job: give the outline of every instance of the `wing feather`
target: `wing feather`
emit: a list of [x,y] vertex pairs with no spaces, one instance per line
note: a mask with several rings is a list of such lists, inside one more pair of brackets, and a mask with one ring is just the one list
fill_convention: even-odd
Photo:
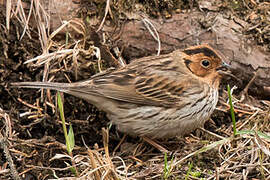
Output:
[[[88,86],[80,87],[80,92],[86,92],[99,95],[111,99],[138,104],[148,105],[169,107],[176,106],[181,106],[185,105],[190,102],[187,101],[190,92],[189,88],[196,88],[199,92],[202,88],[199,81],[181,72],[174,72],[175,76],[168,76],[168,69],[159,67],[151,66],[145,66],[141,63],[141,68],[136,67],[136,68],[129,67],[128,69],[123,68],[123,69],[112,73],[94,77],[92,80],[91,88]],[[165,60],[164,63],[168,64]],[[135,70],[131,70],[129,69],[137,69]],[[72,91],[72,87],[70,90]]]

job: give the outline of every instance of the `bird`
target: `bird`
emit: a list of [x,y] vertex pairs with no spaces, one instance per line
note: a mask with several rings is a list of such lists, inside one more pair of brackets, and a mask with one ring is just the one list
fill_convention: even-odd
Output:
[[42,88],[60,91],[83,99],[87,101],[106,113],[109,120],[116,126],[119,131],[133,136],[148,137],[152,139],[168,138],[182,136],[192,132],[197,128],[202,127],[212,114],[218,102],[218,90],[222,77],[230,66],[225,61],[225,56],[207,44],[203,44],[175,50],[171,53],[157,56],[149,56],[133,60],[129,64],[114,71],[104,72],[93,76],[87,80],[70,83],[46,82],[17,82],[11,83],[11,87],[24,88]]

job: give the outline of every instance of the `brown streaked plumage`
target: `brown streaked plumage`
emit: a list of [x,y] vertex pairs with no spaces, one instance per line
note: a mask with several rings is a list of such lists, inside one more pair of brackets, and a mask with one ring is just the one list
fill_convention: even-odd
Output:
[[88,80],[74,83],[29,82],[24,82],[12,83],[12,86],[31,88],[43,88],[57,90],[79,97],[88,101],[107,113],[108,118],[116,125],[120,131],[133,135],[146,136],[153,138],[158,138],[171,137],[188,133],[201,126],[208,119],[215,108],[218,100],[218,89],[220,81],[221,73],[224,69],[225,65],[223,61],[223,56],[207,45],[200,45],[191,47],[184,50],[178,50],[166,55],[145,57],[133,61],[125,67],[119,69],[113,72],[109,72],[97,75]]

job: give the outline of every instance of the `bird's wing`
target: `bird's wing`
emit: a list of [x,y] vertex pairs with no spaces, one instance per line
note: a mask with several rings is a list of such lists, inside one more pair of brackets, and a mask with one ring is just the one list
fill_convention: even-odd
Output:
[[80,91],[80,93],[89,93],[98,95],[103,96],[110,99],[138,104],[160,106],[168,107],[173,106],[182,106],[189,102],[186,100],[193,94],[200,93],[203,89],[199,81],[195,79],[189,75],[185,75],[178,72],[173,72],[169,73],[164,71],[160,71],[158,73],[156,69],[141,70],[137,68],[134,70],[126,69],[119,71],[99,76],[94,77],[91,81],[91,85],[90,86],[85,83],[85,86],[73,87],[77,89],[70,88],[69,91],[74,91],[72,90]]

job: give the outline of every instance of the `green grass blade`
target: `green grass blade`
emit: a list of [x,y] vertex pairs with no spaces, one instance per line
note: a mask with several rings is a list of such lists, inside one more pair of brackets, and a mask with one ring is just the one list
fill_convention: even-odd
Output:
[[70,148],[69,146],[69,148],[71,152],[72,152],[75,146],[75,141],[73,129],[71,124],[69,127],[68,138]]
[[233,124],[233,134],[235,137],[237,133],[236,130],[236,123],[234,109],[232,102],[232,98],[230,85],[228,83],[227,88],[229,98],[229,102],[231,115],[232,120]]
[[60,116],[62,122],[62,126],[66,142],[67,149],[68,153],[69,153],[73,152],[71,151],[70,146],[68,135],[66,126],[65,122],[64,111],[62,100],[60,93],[61,92],[57,92],[57,99],[58,105]]

